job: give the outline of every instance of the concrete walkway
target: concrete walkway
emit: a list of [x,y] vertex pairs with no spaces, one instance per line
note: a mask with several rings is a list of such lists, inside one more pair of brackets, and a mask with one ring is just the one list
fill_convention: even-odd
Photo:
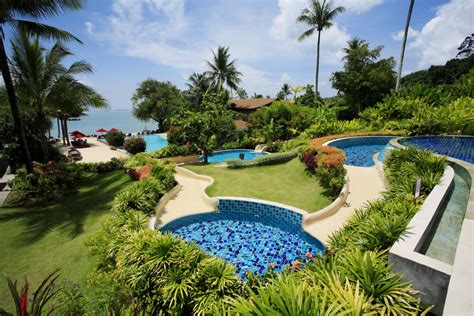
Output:
[[162,210],[158,211],[156,215],[156,226],[162,226],[177,218],[189,215],[215,211],[217,204],[217,199],[208,198],[204,192],[205,188],[214,182],[212,178],[198,175],[191,172],[183,168],[177,167],[176,172],[175,179],[181,186],[181,190],[171,199],[167,203]]
[[367,167],[345,166],[349,177],[349,194],[345,204],[339,211],[332,215],[305,227],[305,230],[323,243],[327,243],[329,236],[342,227],[355,210],[365,205],[368,201],[376,199],[380,197],[380,193],[384,190],[384,185],[379,175],[379,172],[375,166],[371,167]]

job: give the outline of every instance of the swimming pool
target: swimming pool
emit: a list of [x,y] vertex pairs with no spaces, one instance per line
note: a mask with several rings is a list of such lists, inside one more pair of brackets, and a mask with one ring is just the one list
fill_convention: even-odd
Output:
[[465,161],[470,163],[474,163],[474,136],[417,136],[415,137],[411,137],[398,140],[399,143],[405,146],[413,145],[422,148],[430,150],[436,153]]
[[276,205],[244,200],[220,199],[218,212],[193,215],[174,220],[163,227],[161,231],[170,231],[188,241],[194,242],[203,250],[216,256],[220,257],[234,265],[238,274],[243,278],[247,270],[260,274],[264,273],[271,263],[275,263],[275,271],[281,271],[288,264],[292,265],[295,259],[303,263],[308,261],[305,254],[309,253],[314,256],[320,253],[324,247],[319,241],[301,229],[302,214]]
[[346,165],[369,167],[374,165],[373,157],[378,151],[379,153],[378,161],[383,161],[386,151],[393,147],[388,142],[395,137],[389,136],[363,136],[361,137],[354,137],[335,140],[327,143],[328,146],[333,146],[343,150],[346,155]]
[[[239,159],[240,154],[244,154],[244,160],[250,160],[264,155],[268,155],[268,153],[262,152],[257,152],[253,150],[247,149],[238,149],[234,150],[230,150],[216,151],[211,155],[208,158],[208,162],[211,163],[219,162],[223,162],[228,159]],[[201,156],[198,160],[202,161],[205,159]]]
[[150,134],[148,135],[144,135],[136,136],[144,139],[146,143],[146,152],[150,152],[153,151],[158,150],[168,145],[168,143],[167,139],[158,134]]

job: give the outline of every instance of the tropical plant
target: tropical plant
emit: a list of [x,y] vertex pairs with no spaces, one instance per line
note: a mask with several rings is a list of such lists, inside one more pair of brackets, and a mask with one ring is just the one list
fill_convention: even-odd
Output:
[[[29,296],[29,283],[26,277],[23,285],[19,293],[17,286],[17,281],[13,282],[8,276],[7,280],[11,295],[14,301],[17,316],[42,316],[47,303],[57,295],[58,291],[57,287],[54,285],[59,276],[59,270],[54,271],[45,278],[34,293],[32,300]],[[0,309],[0,314],[5,315],[12,315],[1,308]],[[52,306],[48,314],[52,313],[56,309]],[[28,306],[31,300],[30,306]]]
[[246,89],[241,88],[237,88],[236,91],[236,93],[239,99],[247,99],[248,97],[248,95],[246,91],[244,90]]
[[[50,127],[50,122],[47,118],[48,108],[53,106],[53,103],[60,106],[62,104],[54,103],[53,98],[65,100],[60,94],[72,89],[67,85],[74,84],[75,86],[73,92],[76,95],[76,100],[84,97],[83,101],[77,106],[84,105],[98,105],[100,108],[106,106],[105,100],[90,88],[77,82],[75,76],[79,74],[92,73],[92,68],[86,61],[81,61],[73,62],[68,68],[63,65],[64,59],[72,55],[69,50],[58,42],[49,50],[45,50],[41,45],[38,38],[31,40],[27,33],[21,32],[12,43],[12,56],[10,62],[11,74],[19,104],[25,108],[33,107],[36,116],[35,129],[44,144],[43,161],[49,160],[46,143],[47,139],[44,135]],[[78,93],[82,94],[77,98]]]
[[109,132],[106,134],[104,136],[105,139],[110,146],[119,147],[119,146],[123,146],[125,139],[125,135],[123,132],[119,131],[112,131],[114,132]]
[[369,49],[369,44],[363,40],[355,38],[348,42],[348,47],[345,51],[344,62],[344,70],[333,73],[331,79],[333,87],[343,94],[350,109],[353,117],[362,110],[373,105],[384,98],[391,90],[394,87],[396,79],[393,69],[395,62],[392,57],[378,60],[380,56],[383,46],[379,46],[374,49]]
[[230,140],[234,136],[235,130],[235,126],[233,120],[233,114],[228,108],[227,104],[223,102],[223,95],[217,95],[209,94],[204,97],[202,104],[202,112],[196,112],[186,111],[182,113],[174,118],[173,126],[179,127],[180,136],[184,143],[191,143],[201,150],[206,164],[208,161],[208,157],[214,149]]
[[396,87],[396,91],[398,91],[400,87],[401,75],[403,66],[405,50],[408,34],[410,26],[410,22],[414,4],[415,0],[410,0],[410,3],[406,22],[403,39],[402,44],[401,52],[398,70],[397,75]]
[[289,95],[290,95],[292,90],[291,86],[287,83],[284,83],[281,88],[277,95],[277,99],[284,100],[286,100]]
[[[75,40],[81,42],[77,38],[67,32],[45,24],[34,21],[42,18],[52,16],[56,16],[65,11],[70,10],[80,10],[83,6],[84,0],[41,0],[39,1],[11,1],[3,3],[0,12],[0,33],[4,34],[4,27],[11,26],[14,30],[21,31],[33,36],[38,36],[49,39],[64,40]],[[33,171],[32,162],[26,137],[23,129],[13,81],[11,75],[4,43],[4,36],[0,36],[0,67],[7,92],[14,124],[14,128],[19,140],[25,158],[26,168],[28,172]],[[22,18],[29,18],[33,20],[25,20]]]
[[211,61],[207,61],[207,64],[210,69],[208,73],[211,79],[212,83],[219,91],[223,89],[225,84],[231,91],[236,91],[241,80],[242,73],[237,70],[235,63],[236,63],[236,59],[230,61],[229,47],[219,46],[216,54],[213,50],[211,50],[213,57]]
[[180,90],[170,82],[160,82],[154,79],[148,79],[140,83],[132,98],[133,108],[133,115],[140,120],[145,121],[154,120],[158,125],[159,131],[164,132],[168,130],[170,126],[170,120],[173,115],[184,107],[185,102]]
[[146,143],[144,139],[142,138],[131,138],[124,141],[124,149],[131,154],[135,154],[143,152],[145,152],[146,148]]
[[321,32],[325,29],[332,27],[334,18],[340,13],[344,12],[345,8],[341,6],[333,7],[333,2],[324,0],[322,3],[318,0],[310,0],[309,8],[304,8],[296,20],[299,22],[305,24],[310,27],[297,38],[300,42],[317,32],[317,56],[316,65],[315,88],[315,96],[318,95],[319,63],[320,57],[320,42]]

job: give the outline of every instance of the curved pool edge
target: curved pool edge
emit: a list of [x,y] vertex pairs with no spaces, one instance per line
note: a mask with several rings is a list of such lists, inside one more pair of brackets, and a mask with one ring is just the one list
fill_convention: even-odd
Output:
[[[255,154],[258,154],[262,156],[267,155],[271,155],[271,153],[266,151],[262,151],[258,152],[253,149],[225,149],[223,150],[219,150],[215,151],[214,150],[212,154],[208,156],[208,158],[213,156],[215,154],[230,152],[251,152]],[[197,157],[197,161],[202,162],[204,157],[205,156],[201,155]],[[225,161],[224,159],[223,161],[209,162],[210,163],[225,163]],[[231,159],[236,159],[234,158],[228,158],[226,160]],[[252,160],[256,158],[257,157],[250,159],[248,160]]]
[[[185,168],[176,166],[177,173],[190,178],[202,180],[208,182],[206,186],[201,189],[200,198],[213,209],[203,211],[190,213],[175,217],[165,222],[159,222],[158,219],[160,214],[156,213],[154,222],[151,222],[150,227],[154,229],[159,230],[174,221],[190,216],[208,213],[218,212],[219,202],[221,200],[234,200],[251,202],[278,207],[302,214],[301,229],[321,243],[326,248],[326,241],[321,240],[307,229],[307,227],[321,220],[336,214],[345,203],[349,194],[349,178],[346,174],[346,181],[337,198],[329,205],[317,211],[310,213],[308,211],[286,204],[260,199],[246,197],[224,196],[211,197],[206,194],[206,189],[215,182],[212,177],[198,174]],[[165,201],[161,206],[162,209],[172,197]],[[173,196],[177,194],[178,190]]]

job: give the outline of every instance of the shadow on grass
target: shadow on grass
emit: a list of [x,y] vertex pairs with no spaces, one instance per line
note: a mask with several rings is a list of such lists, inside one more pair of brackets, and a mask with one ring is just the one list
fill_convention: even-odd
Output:
[[44,237],[49,233],[54,230],[72,239],[84,232],[84,223],[89,216],[98,217],[109,210],[114,196],[127,184],[128,180],[121,171],[112,173],[92,176],[85,179],[79,183],[79,192],[63,197],[60,201],[55,201],[53,205],[43,206],[36,206],[21,208],[6,208],[0,209],[0,222],[5,222],[13,220],[19,220],[25,226],[25,230],[21,233],[20,238],[15,241],[18,246],[34,243]]

